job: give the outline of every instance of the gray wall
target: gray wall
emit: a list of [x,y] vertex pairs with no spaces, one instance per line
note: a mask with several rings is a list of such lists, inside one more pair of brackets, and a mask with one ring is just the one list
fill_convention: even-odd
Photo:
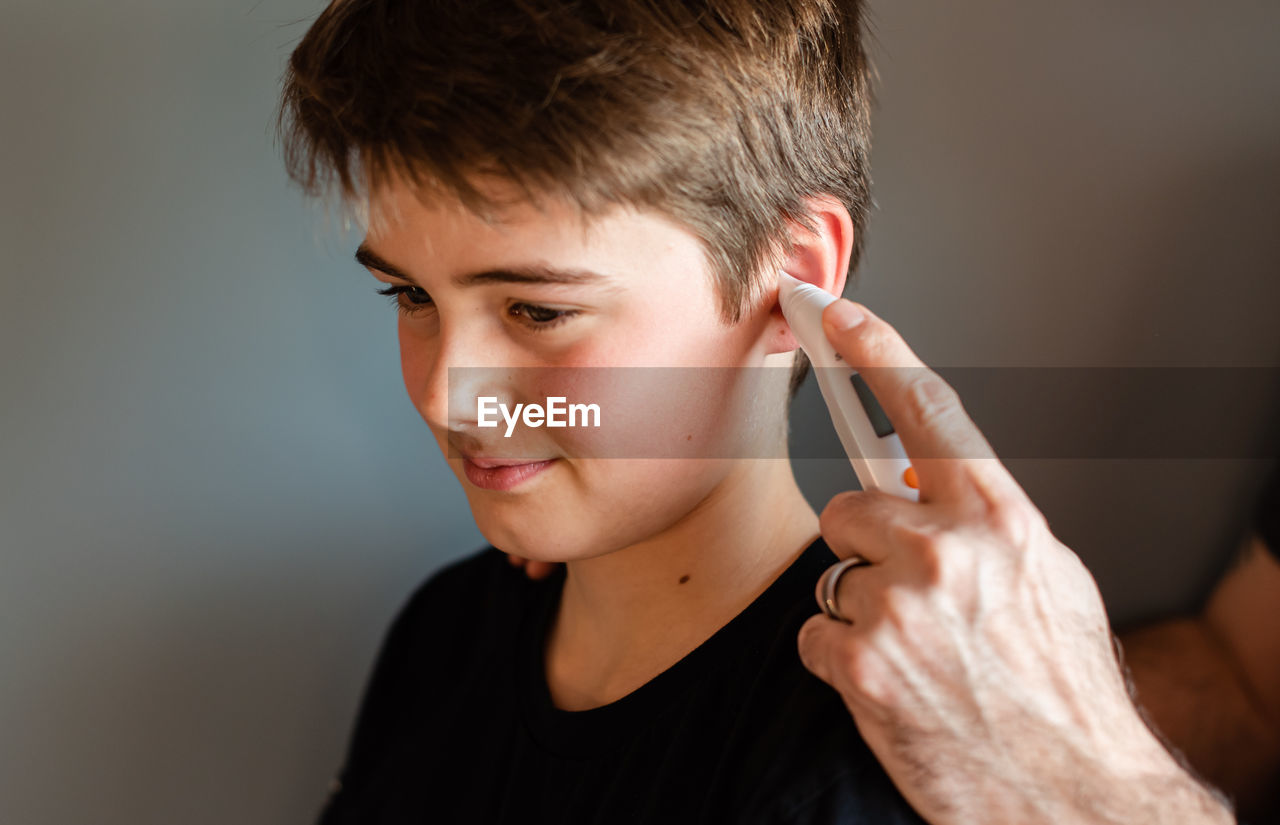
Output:
[[[338,763],[373,654],[389,619],[415,584],[445,561],[482,546],[461,493],[400,385],[393,314],[349,255],[359,237],[340,237],[287,185],[269,128],[283,60],[321,4],[296,0],[95,4],[5,1],[0,8],[0,347],[0,821],[14,825],[310,822]],[[874,165],[878,203],[858,297],[898,327],[926,361],[941,366],[1276,365],[1280,360],[1277,278],[1280,260],[1280,5],[1258,2],[1075,3],[981,0],[975,3],[876,3],[881,85]],[[1194,606],[1234,546],[1262,461],[1010,461],[1055,528],[1093,567],[1117,621]],[[797,463],[815,505],[853,481],[846,463],[816,460]],[[1278,409],[1225,410],[1234,426],[1256,429]]]

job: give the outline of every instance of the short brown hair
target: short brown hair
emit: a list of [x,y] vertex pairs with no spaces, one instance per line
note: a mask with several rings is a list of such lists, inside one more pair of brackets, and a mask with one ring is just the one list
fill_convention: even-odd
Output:
[[[445,191],[482,216],[495,206],[474,185],[475,176],[495,175],[514,184],[533,201],[544,195],[564,198],[587,215],[615,203],[654,209],[687,226],[703,243],[726,323],[734,323],[765,294],[761,270],[788,248],[787,220],[811,227],[802,202],[811,195],[832,194],[850,211],[855,231],[850,274],[861,257],[870,204],[872,67],[863,46],[864,2],[853,0],[334,0],[318,17],[289,58],[277,122],[289,174],[309,195],[322,195],[336,182],[345,201],[353,202],[400,173],[419,188]],[[793,397],[809,367],[798,351],[790,387]]]

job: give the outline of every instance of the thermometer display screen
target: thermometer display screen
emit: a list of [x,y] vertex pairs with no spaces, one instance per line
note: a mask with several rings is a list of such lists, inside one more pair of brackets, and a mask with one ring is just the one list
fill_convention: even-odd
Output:
[[895,431],[890,421],[869,387],[861,375],[855,372],[850,377],[853,386],[863,407],[867,414],[876,436],[882,438],[892,435]]

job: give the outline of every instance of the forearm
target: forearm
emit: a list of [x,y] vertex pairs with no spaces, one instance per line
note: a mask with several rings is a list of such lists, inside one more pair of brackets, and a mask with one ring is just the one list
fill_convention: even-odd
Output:
[[1118,708],[1091,733],[1085,728],[1062,729],[1049,736],[1028,731],[1028,737],[1051,745],[1024,755],[1020,763],[997,766],[988,773],[990,785],[980,788],[982,799],[966,808],[987,811],[986,825],[1129,825],[1140,822],[1149,825],[1218,825],[1236,822],[1232,805],[1226,797],[1188,772],[1132,710]]
[[1081,770],[1076,795],[1057,814],[1041,821],[1076,825],[1119,825],[1140,822],[1152,825],[1226,825],[1236,822],[1233,809],[1226,798],[1202,784],[1166,753],[1154,756],[1149,764],[1126,771],[1103,765],[1101,770]]

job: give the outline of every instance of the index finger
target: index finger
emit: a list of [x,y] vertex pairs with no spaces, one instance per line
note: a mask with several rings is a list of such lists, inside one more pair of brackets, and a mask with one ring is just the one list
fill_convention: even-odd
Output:
[[[892,424],[916,472],[922,501],[953,497],[976,491],[990,500],[1022,490],[1000,462],[985,437],[966,412],[956,391],[914,353],[895,329],[861,305],[842,298],[827,306],[822,315],[824,331],[844,362],[860,373]],[[849,325],[860,311],[864,320]]]

